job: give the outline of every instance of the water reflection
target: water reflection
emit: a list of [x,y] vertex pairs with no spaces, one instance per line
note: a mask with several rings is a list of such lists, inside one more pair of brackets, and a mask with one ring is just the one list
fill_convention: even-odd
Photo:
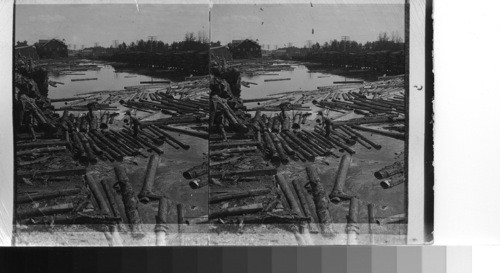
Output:
[[[140,85],[140,81],[162,80],[166,77],[153,77],[141,75],[129,72],[118,72],[110,65],[102,65],[100,70],[77,71],[79,75],[50,75],[50,80],[64,83],[64,85],[60,84],[56,87],[49,86],[49,98],[59,98],[70,97],[81,93],[104,90],[123,90],[125,86],[129,86]],[[71,81],[71,79],[82,79],[85,78],[97,78],[97,80],[87,81]]]
[[[317,87],[322,86],[332,86],[334,81],[355,80],[361,80],[358,78],[353,78],[341,76],[324,72],[316,72],[310,71],[305,65],[292,65],[296,68],[291,71],[286,71],[272,72],[272,74],[279,74],[277,75],[264,75],[250,76],[246,75],[242,76],[242,80],[250,82],[257,83],[257,85],[252,85],[248,88],[242,86],[242,95],[243,99],[261,98],[271,94],[289,91],[310,90],[317,90]],[[290,80],[282,81],[273,81],[265,82],[264,79],[277,79],[279,78],[291,78]]]

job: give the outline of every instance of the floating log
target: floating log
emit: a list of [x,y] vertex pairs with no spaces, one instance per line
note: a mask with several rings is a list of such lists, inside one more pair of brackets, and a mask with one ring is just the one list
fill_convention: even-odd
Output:
[[359,208],[359,199],[353,196],[350,200],[349,214],[348,216],[346,229],[347,235],[347,244],[349,245],[353,245],[358,243],[357,241],[357,237],[359,234],[358,218]]
[[402,175],[397,175],[390,179],[386,179],[382,181],[381,182],[380,184],[382,188],[386,189],[394,187],[401,184],[405,182],[406,178]]
[[138,135],[136,139],[138,140],[143,144],[149,148],[150,150],[154,151],[159,154],[163,154],[164,153],[163,150],[162,150],[150,143],[148,139],[141,135]]
[[370,140],[361,134],[357,132],[351,128],[347,126],[342,127],[347,130],[358,137],[358,138],[363,140],[369,144],[376,149],[379,150],[383,147],[382,146],[375,143]]
[[321,228],[323,234],[329,236],[333,236],[334,234],[333,227],[330,225],[333,224],[333,220],[330,215],[328,208],[328,204],[329,200],[326,195],[324,188],[320,180],[316,169],[311,165],[306,166],[306,170],[311,188],[318,218]]
[[156,217],[156,224],[155,228],[156,238],[156,245],[159,246],[166,246],[166,236],[168,228],[167,229],[168,213],[168,199],[165,197],[161,197],[159,203],[158,214]]
[[140,81],[140,84],[152,84],[165,83],[169,84],[167,83],[171,83],[171,81],[169,80],[159,80],[155,81]]
[[165,137],[171,141],[175,143],[185,150],[188,150],[190,147],[190,145],[185,144],[175,138],[168,133],[164,130],[156,126],[152,125],[150,126],[155,129]]
[[300,113],[298,113],[294,115],[293,120],[292,129],[300,129],[301,120],[302,116]]
[[51,157],[52,156],[43,156],[45,157],[41,157],[35,160],[27,161],[18,161],[16,165],[16,166],[20,167],[23,166],[27,166],[35,164],[47,162]]
[[83,175],[87,172],[85,167],[78,167],[76,168],[69,169],[47,170],[39,170],[27,171],[17,172],[17,176],[20,177],[26,177],[47,176],[68,176],[79,175]]
[[244,223],[251,224],[300,224],[309,220],[307,217],[300,217],[292,215],[280,215],[269,212],[264,215],[249,215],[238,217],[239,220]]
[[74,101],[78,100],[82,100],[82,98],[74,97],[72,98],[64,98],[50,99],[50,101],[51,103],[60,102]]
[[166,125],[162,125],[161,128],[166,130],[168,131],[172,131],[181,133],[197,137],[204,139],[209,139],[209,135],[207,132],[203,132],[188,130],[174,127]]
[[194,179],[190,181],[189,184],[192,189],[198,189],[203,187],[208,186],[209,182],[208,183],[208,179]]
[[21,221],[21,223],[26,222],[30,224],[34,222],[37,223],[65,225],[91,225],[95,224],[104,225],[114,225],[118,220],[117,218],[106,215],[97,215],[95,214],[91,215],[80,212],[78,212],[74,214],[50,215],[33,218],[32,217],[33,221],[29,220],[29,223],[27,220]]
[[225,177],[238,176],[244,177],[247,176],[259,176],[276,175],[277,171],[275,168],[269,168],[267,169],[263,169],[241,170],[234,170],[228,171],[230,170],[226,170],[219,172],[215,172],[211,171],[210,173],[210,177],[217,178]]
[[184,218],[184,212],[183,205],[184,204],[180,203],[176,205],[177,216],[178,230],[179,233],[182,232],[182,226],[185,222]]
[[370,237],[370,244],[374,245],[373,244],[374,240],[372,226],[375,221],[374,218],[373,204],[369,203],[367,206],[368,222],[368,230]]
[[[213,156],[226,154],[237,153],[254,152],[258,150],[258,148],[256,147],[239,147],[235,148],[227,149],[212,151],[210,151],[210,156]],[[279,157],[278,160],[279,162]]]
[[98,78],[79,78],[77,79],[71,79],[71,81],[87,81],[94,80],[98,80]]
[[113,156],[111,157],[115,159],[118,161],[122,161],[123,159],[124,154],[122,154],[121,150],[117,150],[115,146],[107,145],[108,144],[102,142],[100,138],[97,137],[97,135],[89,134],[88,135],[96,145],[103,149],[103,154]]
[[118,181],[117,184],[119,185],[127,217],[131,226],[132,231],[137,232],[141,232],[142,230],[140,225],[142,224],[141,218],[140,218],[138,210],[139,201],[137,199],[136,195],[130,182],[127,175],[125,167],[122,165],[117,165],[114,169]]
[[209,216],[207,215],[203,215],[203,216],[191,218],[185,218],[185,221],[183,221],[189,225],[197,224],[206,223],[208,222]]
[[64,140],[55,139],[53,140],[47,140],[39,141],[24,143],[16,143],[16,148],[19,149],[24,149],[37,148],[51,146],[66,146],[68,145],[68,141]]
[[121,222],[122,220],[119,207],[117,203],[116,194],[115,190],[112,187],[112,185],[113,181],[109,179],[103,179],[105,180],[101,180],[101,184],[110,206],[111,211],[115,217],[119,219],[118,221]]
[[280,141],[274,133],[269,133],[271,136],[281,161],[281,163],[286,164],[290,163],[289,162],[289,160],[284,148]]
[[149,157],[148,165],[147,166],[145,175],[142,189],[138,196],[140,201],[143,203],[147,203],[152,199],[156,200],[160,198],[162,198],[158,195],[153,193],[153,188],[155,180],[156,173],[160,159],[160,157],[156,154],[154,154]]
[[344,81],[334,81],[333,84],[363,84],[364,82],[365,81],[353,80],[346,81],[348,80]]
[[249,103],[260,102],[272,100],[277,100],[274,98],[257,98],[255,99],[245,99],[244,98],[243,103]]
[[17,195],[16,202],[18,204],[27,203],[38,200],[51,199],[66,196],[75,195],[80,193],[82,189],[76,188],[72,189],[66,189],[48,192],[40,193],[28,194],[28,193],[18,196]]
[[338,121],[332,120],[331,124],[334,127],[345,125],[351,126],[354,128],[355,125],[365,124],[376,123],[386,123],[401,122],[405,120],[402,118],[396,118],[393,116],[382,116],[380,117],[366,117],[357,119],[353,119],[342,121]]
[[292,149],[281,135],[277,134],[273,134],[280,142],[283,148],[286,152],[288,155],[292,156],[296,154],[296,151]]
[[112,137],[111,139],[106,138],[103,134],[97,131],[93,131],[92,134],[97,137],[100,141],[111,149],[115,151],[115,152],[123,157],[129,154],[131,154],[131,151],[125,150],[124,148],[117,146],[119,145],[114,143],[110,140],[113,139],[113,140],[116,138]]
[[282,81],[291,80],[291,78],[278,78],[276,79],[265,79],[264,82],[277,81]]
[[16,219],[20,220],[21,219],[32,218],[30,217],[44,216],[57,214],[61,214],[73,211],[74,208],[72,203],[63,203],[65,204],[60,204],[52,206],[30,209],[22,210],[18,210],[16,215]]
[[209,219],[213,219],[222,218],[230,216],[242,215],[246,214],[250,214],[262,211],[263,207],[262,203],[254,203],[256,204],[244,205],[244,206],[228,208],[223,210],[219,211],[212,212],[209,216]]
[[334,187],[331,192],[329,196],[330,200],[334,203],[339,203],[343,199],[349,199],[352,197],[347,195],[343,191],[348,172],[351,162],[351,156],[348,154],[344,154],[341,159],[334,183]]
[[102,212],[109,215],[111,212],[98,185],[90,173],[85,174],[85,179],[98,204],[99,207]]
[[81,141],[86,153],[88,157],[88,161],[92,164],[96,164],[97,163],[97,159],[93,151],[90,146],[88,139],[80,132],[77,133],[77,134]]
[[293,141],[290,137],[283,132],[282,131],[281,136],[288,144],[289,144],[291,148],[295,150],[297,154],[300,154],[308,160],[313,161],[315,157],[315,155],[304,149],[303,149],[301,145],[297,144],[297,142]]
[[399,173],[403,173],[404,171],[403,161],[397,161],[391,165],[387,166],[380,170],[374,173],[374,176],[378,179],[388,178],[389,177],[395,175]]
[[200,165],[198,165],[191,168],[183,172],[183,177],[186,179],[193,179],[199,177],[208,173],[208,166],[206,162],[204,162]]
[[327,137],[324,130],[320,128],[316,127],[315,126],[315,131],[319,133],[324,135],[324,137],[328,139],[345,151],[351,154],[354,154],[355,152],[355,151],[343,143],[343,140],[331,134],[331,135]]
[[267,131],[264,131],[264,138],[266,145],[266,147],[270,153],[270,158],[273,163],[281,162],[281,160],[280,156],[279,156],[275,145],[270,135],[271,133]]
[[95,154],[100,156],[104,153],[101,148],[99,148],[95,141],[88,135],[87,134],[86,139],[87,139],[90,146],[95,153]]
[[378,225],[382,225],[392,223],[401,222],[405,222],[407,221],[407,217],[406,213],[401,213],[403,214],[398,214],[394,215],[381,219],[377,219],[376,222]]
[[209,146],[210,150],[223,149],[241,146],[257,146],[261,144],[260,142],[256,141],[227,141],[229,142],[215,143],[210,143]]
[[290,186],[290,183],[286,180],[285,179],[282,174],[277,174],[275,177],[285,197],[289,204],[291,209],[296,215],[300,217],[304,217],[304,215],[301,210],[300,207],[299,203],[294,195]]
[[307,217],[312,220],[313,218],[306,198],[306,194],[301,182],[297,179],[296,179],[292,181],[292,184],[294,188],[301,206],[303,213],[304,211],[304,216]]
[[224,201],[249,197],[257,196],[261,195],[265,195],[271,192],[271,190],[269,189],[253,189],[255,190],[251,190],[239,192],[233,192],[218,194],[211,194],[209,199],[209,203],[211,204],[218,203]]
[[248,128],[244,124],[240,122],[233,110],[227,105],[226,101],[222,99],[217,96],[213,96],[213,100],[217,101],[219,105],[221,105],[222,109],[228,118],[231,124],[235,131],[240,133],[244,133],[248,132]]
[[385,131],[387,130],[382,130],[365,127],[361,126],[353,125],[351,127],[358,130],[365,131],[377,134],[394,138],[400,140],[405,140],[405,135],[404,133]]
[[18,156],[26,155],[30,155],[38,153],[54,153],[64,151],[66,150],[66,146],[56,146],[54,147],[47,147],[28,150],[17,151],[16,154]]

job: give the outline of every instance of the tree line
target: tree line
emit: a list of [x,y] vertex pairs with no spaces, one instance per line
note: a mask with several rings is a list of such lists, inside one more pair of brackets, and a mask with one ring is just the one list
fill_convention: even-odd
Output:
[[397,32],[393,32],[390,36],[387,32],[383,32],[379,34],[378,40],[371,42],[366,42],[365,44],[359,43],[355,41],[343,40],[339,41],[335,39],[329,42],[325,42],[322,46],[319,42],[313,43],[307,40],[306,48],[309,48],[314,51],[330,51],[343,52],[356,53],[370,51],[381,51],[385,50],[394,51],[404,50],[404,44],[403,39],[399,36]]
[[127,45],[125,42],[121,43],[117,47],[119,51],[138,51],[147,52],[164,53],[174,51],[203,51],[209,49],[209,40],[205,32],[200,31],[197,36],[192,32],[188,32],[186,33],[183,41],[169,43],[165,43],[162,41],[153,40],[151,39],[146,41],[142,39],[131,43]]

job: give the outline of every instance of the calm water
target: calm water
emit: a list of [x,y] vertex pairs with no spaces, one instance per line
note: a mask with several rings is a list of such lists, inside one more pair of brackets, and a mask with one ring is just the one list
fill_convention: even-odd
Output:
[[[256,83],[258,85],[250,85],[250,89],[242,86],[242,95],[243,99],[261,98],[271,94],[289,91],[308,90],[315,90],[320,86],[332,86],[334,81],[355,80],[362,80],[357,78],[352,78],[320,72],[311,72],[303,65],[292,65],[296,68],[292,71],[268,72],[280,75],[262,75],[250,77],[248,76],[243,76],[241,80]],[[279,78],[291,78],[291,80],[281,81],[276,81],[264,82],[265,79],[277,79]]]
[[[123,90],[125,86],[140,85],[140,81],[162,80],[163,78],[152,77],[126,72],[116,72],[112,66],[103,64],[100,70],[78,71],[69,72],[72,73],[85,74],[83,75],[63,75],[59,76],[55,75],[50,75],[50,80],[64,83],[64,85],[59,84],[55,87],[49,86],[49,98],[60,98],[71,97],[78,94],[92,91],[113,90]],[[97,80],[85,81],[71,81],[71,79],[81,79],[84,78],[97,78]]]

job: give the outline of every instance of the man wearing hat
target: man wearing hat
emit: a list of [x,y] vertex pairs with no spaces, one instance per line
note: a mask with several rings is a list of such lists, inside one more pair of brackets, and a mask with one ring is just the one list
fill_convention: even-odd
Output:
[[[133,133],[134,137],[137,137],[139,130],[140,126],[140,122],[137,118],[132,116],[130,111],[126,111],[125,117],[128,117],[128,122],[129,127],[133,130]],[[127,124],[127,121],[125,121],[126,122]]]
[[331,126],[331,120],[328,118],[324,116],[322,111],[319,111],[318,114],[318,116],[322,118],[322,128],[326,129],[325,130],[325,136],[328,138],[330,136],[332,124]]

